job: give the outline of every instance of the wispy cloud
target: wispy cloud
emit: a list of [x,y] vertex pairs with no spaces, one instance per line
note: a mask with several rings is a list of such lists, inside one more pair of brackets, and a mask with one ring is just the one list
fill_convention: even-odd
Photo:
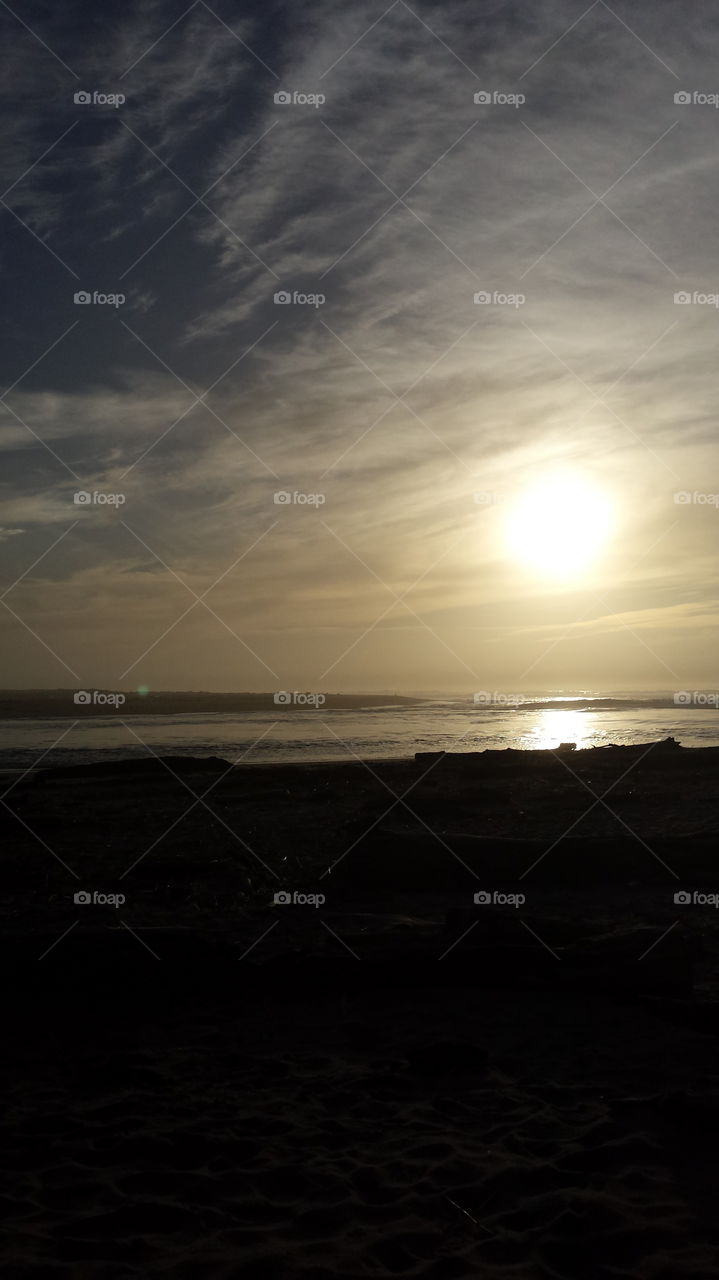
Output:
[[[72,648],[102,650],[104,682],[190,602],[170,573],[123,530],[119,516],[199,591],[279,517],[279,525],[213,594],[219,614],[305,683],[370,627],[334,678],[365,687],[400,682],[406,661],[398,637],[413,628],[412,686],[457,683],[485,660],[510,676],[557,618],[557,598],[507,560],[502,521],[514,494],[549,467],[571,464],[612,492],[619,512],[618,538],[593,586],[636,594],[617,614],[673,652],[677,627],[698,637],[690,659],[699,673],[711,663],[704,618],[713,617],[713,577],[705,572],[687,600],[687,565],[703,565],[718,509],[673,504],[675,490],[719,490],[714,474],[716,306],[695,300],[716,291],[716,111],[709,105],[675,103],[677,91],[713,92],[719,30],[707,4],[693,6],[678,30],[672,4],[587,5],[405,4],[244,11],[156,2],[99,22],[95,9],[47,12],[37,32],[58,58],[7,12],[1,19],[10,52],[2,94],[10,123],[4,168],[6,264],[15,299],[1,358],[3,386],[16,384],[1,404],[4,580],[11,583],[77,515],[79,526],[17,590],[24,618]],[[155,683],[208,684],[202,656],[217,642],[213,684],[263,688],[267,675],[199,608],[154,652],[148,668]],[[570,659],[579,672],[616,623],[599,605],[577,628]],[[375,627],[377,615],[425,573],[407,602],[462,657],[459,665],[400,603]],[[54,681],[41,648],[17,672],[18,683]],[[272,495],[278,490],[323,494],[323,505],[278,508]],[[123,504],[76,508],[77,489],[123,496]],[[122,304],[75,305],[78,289],[125,296]],[[120,107],[73,101],[79,91],[125,94]],[[500,495],[489,510],[473,501],[477,489]],[[478,91],[509,95],[509,101],[475,103]],[[321,300],[277,304],[278,292]],[[522,301],[474,303],[478,292]],[[276,102],[276,93],[307,95],[310,101]],[[4,617],[9,645],[17,623]]]

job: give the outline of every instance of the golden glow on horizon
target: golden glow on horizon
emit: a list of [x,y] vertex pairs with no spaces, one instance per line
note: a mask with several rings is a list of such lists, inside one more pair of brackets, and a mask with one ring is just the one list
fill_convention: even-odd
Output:
[[570,580],[584,573],[595,560],[610,538],[614,523],[612,507],[606,495],[590,482],[573,473],[549,477],[521,496],[508,512],[506,527],[507,542],[512,556],[545,578]]

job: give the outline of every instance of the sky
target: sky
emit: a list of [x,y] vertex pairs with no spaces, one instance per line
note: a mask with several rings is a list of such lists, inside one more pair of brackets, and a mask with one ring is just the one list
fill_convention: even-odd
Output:
[[[709,1],[472,3],[232,4],[226,2],[65,5],[0,3],[5,138],[2,177],[3,340],[0,346],[0,685],[14,687],[368,691],[716,688],[718,499],[716,395],[719,111],[719,20]],[[569,577],[556,574],[557,540],[582,553],[598,496],[612,515],[600,546]],[[520,517],[527,492],[540,499],[533,521]],[[545,518],[554,524],[554,549],[544,547]]]

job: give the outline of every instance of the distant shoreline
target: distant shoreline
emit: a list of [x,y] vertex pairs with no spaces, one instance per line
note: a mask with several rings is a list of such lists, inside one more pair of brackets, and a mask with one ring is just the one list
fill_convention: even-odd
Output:
[[680,716],[700,712],[719,713],[719,693],[699,690],[659,694],[506,694],[500,691],[448,695],[381,693],[349,693],[300,690],[245,692],[107,690],[89,687],[83,691],[71,688],[0,690],[0,720],[54,719],[79,721],[121,716],[234,715],[269,713],[282,717],[289,713],[309,710],[322,712],[420,708],[462,707],[484,718],[529,712],[618,713],[671,711]]
[[[150,692],[146,694],[128,692],[121,695],[124,700],[119,706],[103,702],[75,703],[76,689],[28,691],[0,691],[0,719],[89,719],[114,715],[159,715],[194,714],[200,715],[233,714],[272,711],[282,714],[310,709],[324,711],[413,706],[423,704],[428,699],[394,694],[320,694],[289,690],[285,696],[292,700],[277,702],[275,693]],[[325,699],[319,704],[301,700],[319,697]],[[91,694],[105,694],[104,690],[93,690]]]

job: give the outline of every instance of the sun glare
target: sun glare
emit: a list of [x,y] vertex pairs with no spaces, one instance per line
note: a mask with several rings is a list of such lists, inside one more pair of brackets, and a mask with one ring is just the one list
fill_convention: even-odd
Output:
[[573,475],[564,474],[548,478],[521,496],[508,512],[506,531],[508,545],[512,556],[545,578],[566,580],[579,576],[593,564],[611,536],[614,520],[611,504],[605,494],[590,482]]

